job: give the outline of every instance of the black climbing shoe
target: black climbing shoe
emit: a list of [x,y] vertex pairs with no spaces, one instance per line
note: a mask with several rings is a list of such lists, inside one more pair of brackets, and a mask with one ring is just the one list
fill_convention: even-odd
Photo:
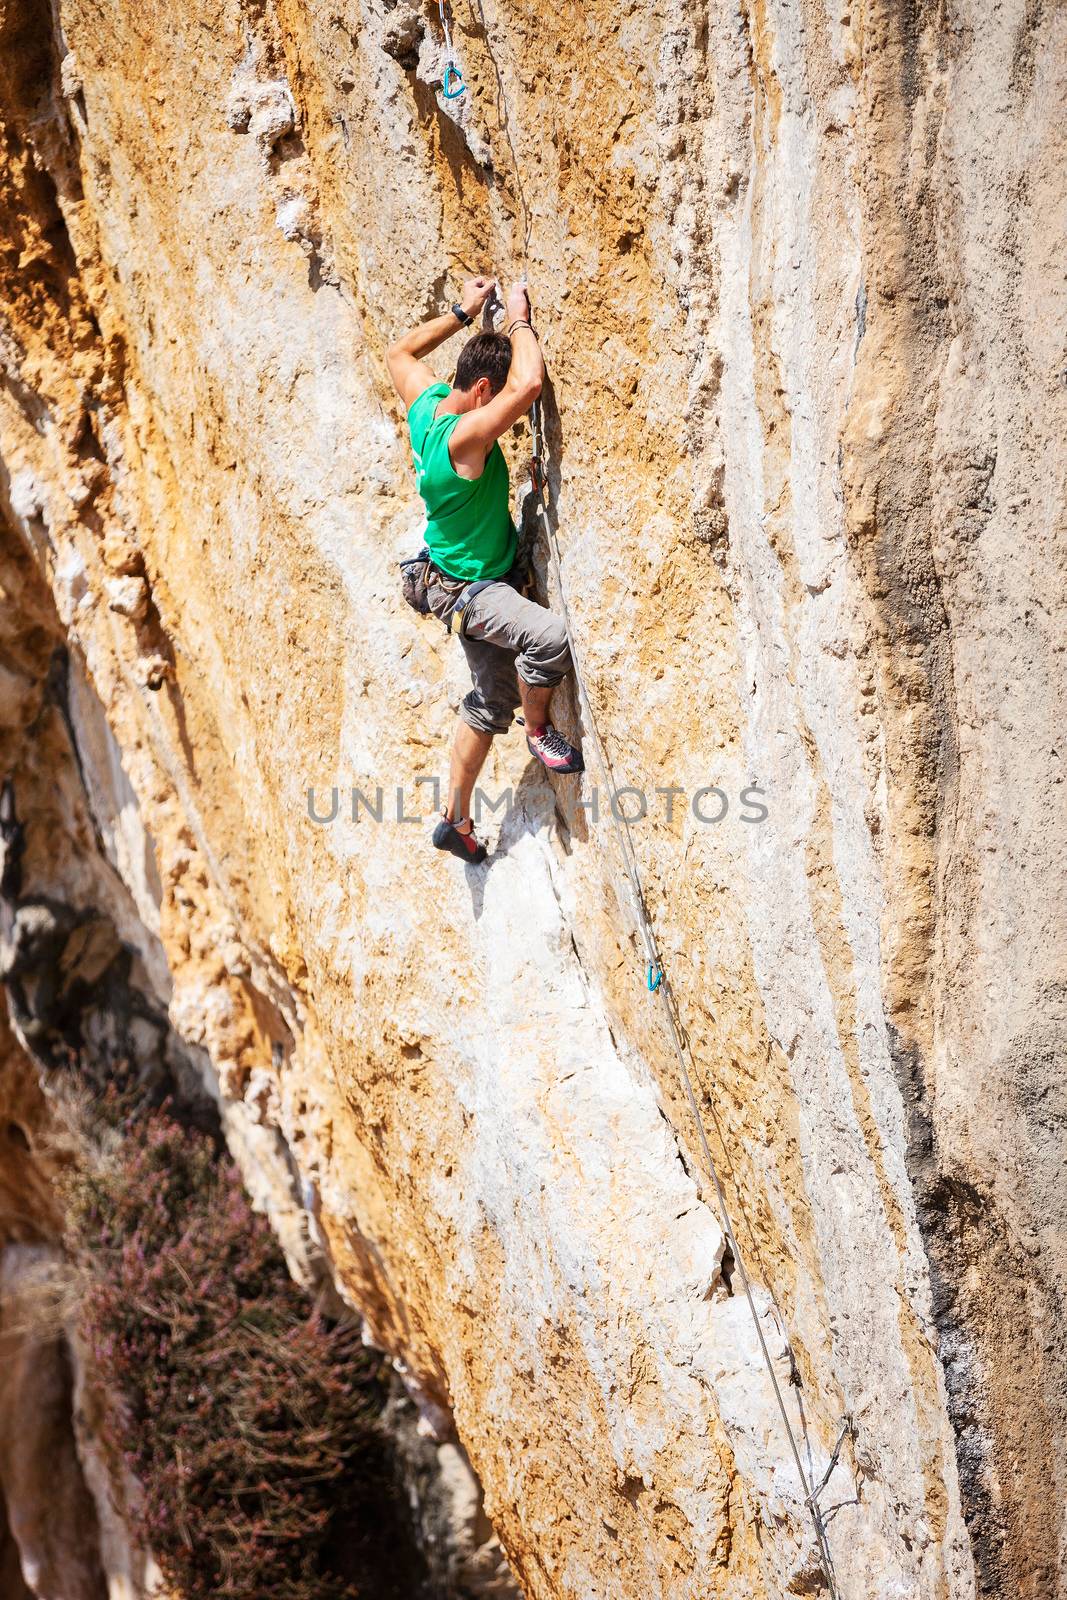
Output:
[[484,861],[487,855],[486,849],[474,836],[473,829],[466,833],[461,832],[449,818],[443,816],[435,827],[432,837],[433,844],[437,849],[446,851],[471,864],[478,864]]

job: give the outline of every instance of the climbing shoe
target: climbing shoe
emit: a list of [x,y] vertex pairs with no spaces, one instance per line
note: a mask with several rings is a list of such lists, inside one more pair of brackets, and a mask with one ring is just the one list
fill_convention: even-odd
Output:
[[559,774],[568,774],[584,771],[584,762],[581,752],[574,747],[552,724],[538,728],[527,726],[526,741],[531,753],[550,770]]
[[472,829],[466,833],[461,832],[452,820],[442,817],[435,827],[432,837],[432,843],[437,849],[447,851],[467,863],[478,864],[485,860],[487,853],[485,847],[475,837]]

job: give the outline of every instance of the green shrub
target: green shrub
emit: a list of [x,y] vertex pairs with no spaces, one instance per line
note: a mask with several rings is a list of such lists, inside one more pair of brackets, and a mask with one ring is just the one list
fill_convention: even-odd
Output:
[[70,1247],[86,1278],[81,1327],[97,1373],[115,1399],[104,1442],[136,1478],[143,1494],[143,1526],[134,1533],[152,1551],[170,1585],[189,1600],[349,1600],[361,1590],[357,1554],[368,1516],[379,1516],[382,1447],[374,1422],[383,1398],[375,1358],[362,1346],[357,1328],[329,1324],[292,1282],[266,1219],[252,1212],[235,1168],[212,1137],[178,1122],[168,1107],[137,1113],[112,1100],[109,1132],[98,1158],[67,1180]]

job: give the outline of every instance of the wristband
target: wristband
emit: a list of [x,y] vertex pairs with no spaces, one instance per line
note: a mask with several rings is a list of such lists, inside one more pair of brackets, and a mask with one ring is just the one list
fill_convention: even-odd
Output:
[[451,308],[452,312],[463,326],[470,326],[473,320],[471,316],[467,314],[459,303],[454,303]]
[[508,337],[510,337],[515,329],[521,327],[527,327],[537,338],[536,330],[533,328],[532,323],[524,319],[516,319],[508,329]]

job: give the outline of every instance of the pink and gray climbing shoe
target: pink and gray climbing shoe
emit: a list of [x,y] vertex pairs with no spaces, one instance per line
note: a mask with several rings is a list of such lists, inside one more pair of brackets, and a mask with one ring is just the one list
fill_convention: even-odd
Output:
[[454,822],[446,817],[442,817],[435,827],[432,837],[432,843],[437,849],[447,851],[468,864],[479,864],[485,860],[487,853],[484,845],[476,839],[472,826],[468,832],[461,832]]
[[551,771],[562,775],[584,771],[584,761],[581,752],[575,747],[552,725],[548,724],[541,727],[527,726],[526,741],[531,753]]

